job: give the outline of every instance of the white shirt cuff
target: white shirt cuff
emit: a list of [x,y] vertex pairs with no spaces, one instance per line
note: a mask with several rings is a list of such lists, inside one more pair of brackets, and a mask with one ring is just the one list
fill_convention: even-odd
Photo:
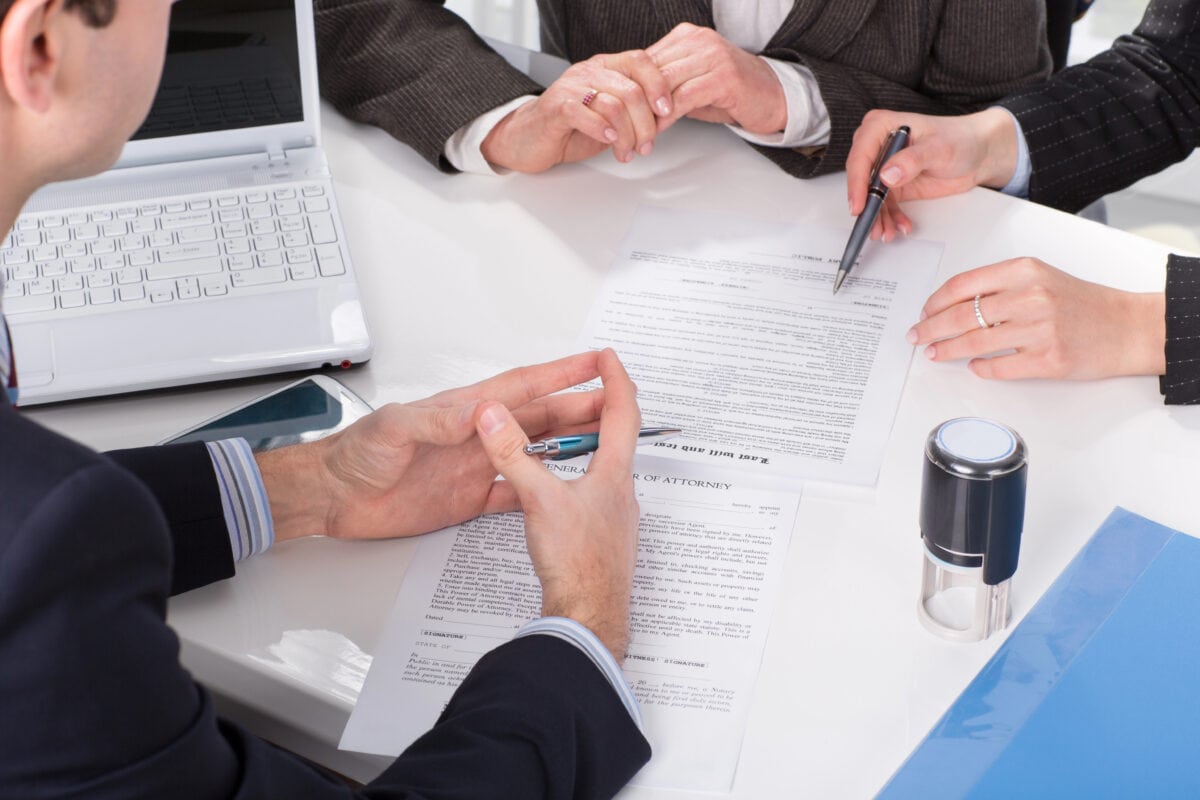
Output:
[[533,99],[534,95],[526,95],[515,99],[481,115],[455,132],[446,142],[443,152],[450,164],[460,171],[474,174],[493,175],[507,174],[510,170],[493,166],[484,157],[481,150],[483,142],[494,127],[506,116],[520,106]]
[[636,699],[615,659],[609,651],[589,629],[576,621],[565,617],[545,617],[528,623],[519,630],[514,638],[532,635],[547,635],[556,637],[577,647],[588,656],[610,683],[624,706],[639,729],[644,732],[642,715]]
[[1023,198],[1028,197],[1032,167],[1027,142],[1020,124],[1016,117],[1008,109],[997,105],[1009,115],[1014,127],[1018,146],[1016,167],[1013,175],[1005,186],[1000,191],[1005,194]]
[[773,69],[783,88],[786,102],[787,122],[784,132],[764,135],[750,133],[735,125],[727,126],[740,137],[751,143],[770,147],[791,148],[823,145],[829,142],[831,127],[828,112],[821,95],[819,85],[811,70],[803,65],[763,57],[764,61]]
[[234,559],[240,561],[263,552],[271,547],[275,537],[268,499],[259,468],[246,439],[238,438],[206,443],[216,474],[221,501]]

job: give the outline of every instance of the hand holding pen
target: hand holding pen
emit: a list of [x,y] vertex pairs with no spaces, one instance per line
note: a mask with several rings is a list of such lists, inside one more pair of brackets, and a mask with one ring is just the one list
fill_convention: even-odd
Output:
[[637,556],[639,508],[634,490],[633,460],[640,424],[636,388],[611,349],[600,352],[597,363],[605,391],[599,427],[605,445],[597,451],[585,475],[567,481],[547,470],[540,460],[525,455],[526,434],[519,422],[502,403],[484,402],[475,412],[477,432],[491,462],[517,496],[525,517],[525,536],[534,570],[542,586],[542,615],[568,617],[588,627],[620,662],[625,655],[629,631],[629,599]]
[[939,198],[965,192],[976,186],[1003,188],[1014,176],[1018,161],[1019,146],[1015,121],[1006,109],[995,107],[973,114],[947,117],[886,110],[873,110],[866,115],[854,135],[853,144],[846,160],[847,192],[851,214],[858,214],[865,206],[872,168],[888,134],[902,126],[909,127],[909,144],[886,164],[878,176],[889,189],[888,199],[878,217],[869,238],[890,241],[898,234],[909,235],[913,230],[913,222],[905,213],[900,204],[911,200]]
[[881,180],[880,173],[884,165],[895,155],[907,145],[910,129],[905,125],[889,133],[878,155],[870,173],[867,199],[863,210],[857,218],[833,282],[833,293],[837,293],[846,277],[855,264],[887,197],[889,187]]

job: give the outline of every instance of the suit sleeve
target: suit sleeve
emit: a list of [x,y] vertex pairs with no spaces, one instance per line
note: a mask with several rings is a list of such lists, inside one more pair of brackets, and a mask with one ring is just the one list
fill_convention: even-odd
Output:
[[402,782],[422,797],[446,797],[447,776],[453,775],[454,797],[541,798],[548,800],[597,800],[614,796],[649,759],[650,747],[610,683],[580,649],[552,636],[532,635],[512,640],[484,656],[460,686],[436,725],[406,751],[370,788]]
[[1165,295],[1166,307],[1165,331],[1166,335],[1165,348],[1166,373],[1160,378],[1160,389],[1167,404],[1200,404],[1200,259],[1171,255],[1168,260]]
[[522,95],[541,93],[542,87],[514,68],[482,41],[461,18],[444,8],[440,0],[316,0],[315,19],[321,93],[346,117],[380,127],[445,172],[456,171],[443,156],[444,145],[453,133],[482,114]]
[[1072,212],[1113,191],[1117,191],[1188,156],[1200,143],[1200,0],[1153,0],[1134,34],[1117,39],[1112,48],[1083,64],[1063,70],[1042,88],[1017,94],[1001,103],[1017,116],[1029,147],[1032,166],[1029,197],[1037,202]]
[[150,447],[108,452],[107,456],[139,479],[153,495],[166,518],[170,530],[174,556],[171,568],[171,594],[176,594],[233,576],[235,571],[231,544],[212,461],[204,443],[194,443]]
[[[997,3],[944,3],[939,20],[925,20],[923,24],[937,27],[931,37],[917,22],[908,22],[905,28],[882,30],[880,23],[867,28],[859,35],[881,37],[877,45],[860,44],[858,49],[878,54],[877,70],[843,63],[835,52],[826,56],[797,48],[771,47],[761,55],[807,65],[816,79],[832,125],[828,144],[822,148],[757,148],[794,176],[807,178],[843,169],[855,133],[867,111],[878,108],[942,115],[971,112],[1049,75],[1052,61],[1045,41],[1043,0],[1011,0]],[[924,67],[905,81],[886,78],[892,42],[928,42],[929,52],[918,60]]]
[[0,796],[30,798],[109,798],[133,796],[190,798],[226,796],[235,784],[237,765],[216,737],[212,705],[178,664],[178,642],[164,621],[171,551],[161,512],[144,487],[110,462],[96,461],[56,484],[22,521],[3,555],[0,591],[0,681],[4,694],[4,710],[0,717]]
[[335,777],[216,718],[210,698],[178,664],[178,640],[164,620],[171,552],[166,520],[147,488],[108,461],[96,461],[67,476],[37,503],[8,538],[0,573],[0,684],[4,687],[4,713],[0,715],[0,797],[105,799],[135,796],[206,800],[273,797],[419,800],[489,798],[598,798],[611,796],[648,757],[648,748],[613,689],[586,656],[566,642],[534,635],[506,644],[483,659],[458,690],[438,724],[371,785],[357,792]]

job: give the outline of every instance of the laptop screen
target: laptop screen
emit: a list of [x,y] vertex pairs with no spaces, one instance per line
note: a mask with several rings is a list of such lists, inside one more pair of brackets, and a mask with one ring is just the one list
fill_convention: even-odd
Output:
[[182,0],[172,8],[169,42],[162,80],[148,118],[132,138],[139,140],[297,122],[304,120],[294,0]]

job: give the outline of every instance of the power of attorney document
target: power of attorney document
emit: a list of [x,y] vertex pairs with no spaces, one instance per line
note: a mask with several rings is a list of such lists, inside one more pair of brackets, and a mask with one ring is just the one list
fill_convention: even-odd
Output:
[[[729,792],[735,774],[747,718],[799,500],[799,492],[754,488],[752,474],[690,466],[669,460],[641,457],[636,461],[636,487],[641,509],[640,542],[631,603],[631,642],[623,670],[641,708],[653,758],[632,782],[645,785]],[[459,684],[482,655],[509,640],[521,625],[540,616],[540,589],[526,551],[521,514],[484,517],[423,537],[403,582],[363,688],[340,742],[341,749],[396,756],[432,726]],[[545,464],[567,479],[584,473],[586,458]]]
[[784,476],[869,485],[875,483],[913,353],[905,338],[931,291],[943,248],[939,243],[911,239],[882,245],[870,241],[838,294],[832,294],[832,282],[850,232],[821,227],[779,224],[741,217],[641,207],[637,214],[580,337],[584,348],[614,348],[636,382],[644,424],[682,427],[683,436],[656,444],[654,454],[698,462],[755,468]]

